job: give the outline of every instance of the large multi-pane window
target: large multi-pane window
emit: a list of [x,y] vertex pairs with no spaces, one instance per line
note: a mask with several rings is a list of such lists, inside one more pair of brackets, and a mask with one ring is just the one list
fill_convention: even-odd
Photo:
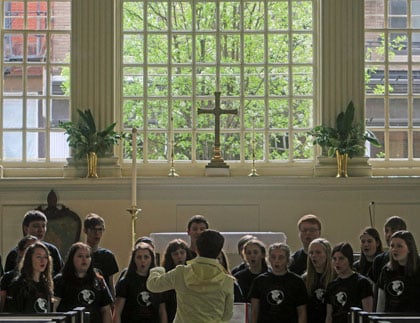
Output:
[[400,159],[409,161],[420,157],[420,0],[365,0],[365,40],[366,118],[366,123],[368,128],[374,131],[383,143],[381,148],[371,148],[370,157],[388,160],[395,160]]
[[[315,19],[314,1],[266,0],[197,0],[193,1],[171,0],[128,0],[122,2],[122,115],[123,125],[126,130],[136,126],[141,147],[137,152],[144,162],[169,160],[172,153],[175,160],[196,161],[208,161],[213,155],[215,119],[211,114],[198,114],[199,109],[213,109],[215,105],[214,92],[221,91],[221,109],[238,110],[238,115],[228,114],[221,116],[221,143],[222,155],[225,160],[246,161],[252,159],[253,152],[257,160],[266,162],[306,160],[313,157],[313,148],[307,134],[313,123],[316,96],[314,84],[316,72]],[[129,157],[131,147],[127,144],[124,151],[125,156]]]
[[68,156],[69,150],[62,129],[58,129],[58,121],[70,119],[70,60],[71,0],[49,0],[39,1],[19,0],[1,1],[1,14],[2,18],[1,35],[1,65],[2,75],[0,108],[1,114],[1,129],[0,153],[2,162],[45,162],[61,160]]

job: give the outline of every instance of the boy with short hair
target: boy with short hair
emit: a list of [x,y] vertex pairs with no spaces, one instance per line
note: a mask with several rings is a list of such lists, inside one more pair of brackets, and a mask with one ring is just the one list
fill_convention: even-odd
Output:
[[198,257],[187,262],[187,265],[179,265],[174,269],[166,273],[163,267],[152,268],[146,285],[149,290],[153,292],[162,292],[173,289],[175,290],[177,297],[177,310],[174,323],[192,322],[197,323],[228,322],[231,318],[233,314],[234,288],[234,278],[226,272],[222,265],[218,262],[217,257],[223,248],[224,238],[218,231],[208,229],[201,233],[197,239],[196,244],[198,253]]
[[113,275],[119,271],[118,265],[115,258],[113,252],[108,249],[100,247],[99,246],[103,234],[105,230],[105,223],[104,219],[100,216],[94,213],[90,213],[86,215],[84,222],[84,231],[86,235],[86,244],[90,246],[92,250],[92,257],[93,267],[94,267],[100,270],[110,290],[113,297],[115,297],[115,291],[113,279]]
[[209,228],[209,224],[207,220],[204,216],[200,215],[195,215],[189,219],[187,226],[187,232],[190,238],[190,248],[193,259],[197,256],[197,249],[196,242],[201,233],[205,230]]
[[[58,274],[63,266],[63,261],[60,253],[57,247],[50,243],[44,241],[47,229],[47,218],[44,213],[38,210],[31,210],[25,213],[22,223],[22,228],[23,236],[31,235],[37,238],[47,247],[52,258],[53,270],[53,275]],[[7,272],[15,269],[17,264],[18,250],[17,246],[11,250],[7,256],[5,266],[5,271]]]
[[291,262],[289,266],[289,270],[301,276],[306,271],[307,265],[307,256],[309,244],[315,239],[321,237],[321,222],[317,216],[312,214],[308,214],[301,217],[298,222],[297,225],[299,237],[302,243],[302,248],[295,252],[292,256]]

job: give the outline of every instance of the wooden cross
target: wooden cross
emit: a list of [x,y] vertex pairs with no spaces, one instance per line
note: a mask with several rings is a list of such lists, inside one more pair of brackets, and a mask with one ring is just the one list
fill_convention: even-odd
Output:
[[212,167],[227,167],[219,163],[224,163],[223,159],[221,155],[220,142],[220,116],[223,114],[233,114],[238,115],[238,109],[229,109],[223,110],[220,106],[220,102],[221,92],[215,92],[215,109],[206,109],[198,108],[198,114],[214,114],[215,118],[215,138],[214,151],[214,155],[211,161]]

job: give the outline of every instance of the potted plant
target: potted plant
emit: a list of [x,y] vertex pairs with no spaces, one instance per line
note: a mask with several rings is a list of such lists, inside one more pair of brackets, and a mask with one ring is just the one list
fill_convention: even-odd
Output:
[[331,157],[336,156],[337,160],[338,170],[337,177],[347,177],[347,158],[350,158],[363,155],[365,151],[365,144],[367,140],[373,145],[378,147],[382,146],[373,132],[369,130],[365,130],[362,123],[354,123],[355,108],[353,102],[350,101],[345,111],[339,113],[336,119],[336,128],[324,125],[315,126],[309,133],[313,138],[313,144],[317,144],[322,147],[324,153]]
[[125,135],[121,133],[117,133],[114,129],[117,123],[113,123],[107,126],[102,131],[98,131],[91,110],[89,109],[83,111],[78,109],[79,118],[77,121],[59,122],[59,126],[65,130],[65,134],[68,135],[67,140],[68,144],[73,150],[73,157],[76,159],[80,159],[87,158],[88,166],[88,172],[87,177],[97,177],[97,158],[102,157],[111,149],[113,145],[118,143]]

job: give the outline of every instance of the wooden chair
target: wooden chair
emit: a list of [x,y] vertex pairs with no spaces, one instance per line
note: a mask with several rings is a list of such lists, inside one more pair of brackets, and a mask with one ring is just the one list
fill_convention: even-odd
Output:
[[58,248],[62,256],[66,255],[72,244],[80,240],[81,229],[82,225],[80,217],[74,212],[62,204],[57,204],[57,196],[52,189],[47,196],[47,206],[40,205],[36,209],[43,212],[46,216],[48,221],[48,229],[44,240],[53,244]]

